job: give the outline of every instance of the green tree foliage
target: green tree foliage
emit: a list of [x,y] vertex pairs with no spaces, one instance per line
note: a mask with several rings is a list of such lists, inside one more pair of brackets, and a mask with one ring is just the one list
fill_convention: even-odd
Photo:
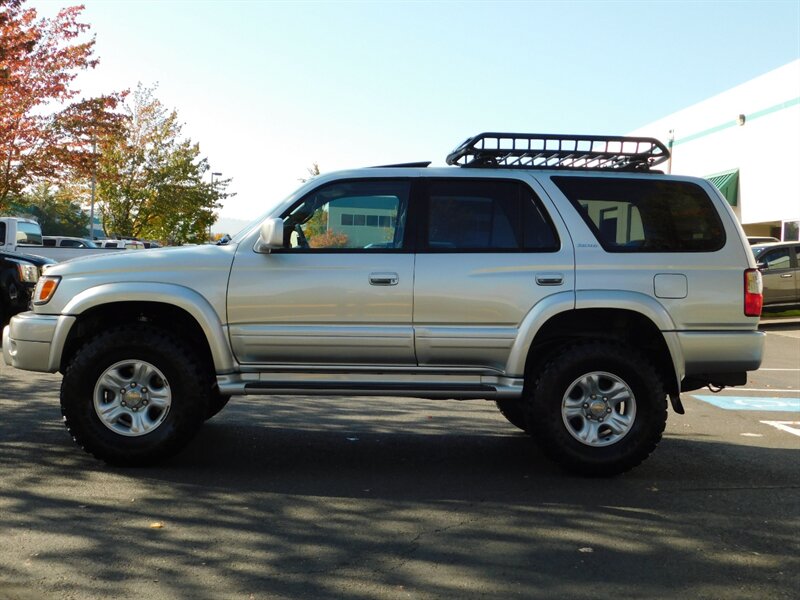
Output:
[[30,215],[36,218],[40,225],[44,235],[58,235],[63,236],[86,237],[90,218],[82,210],[79,200],[80,192],[69,186],[54,188],[50,183],[41,182],[23,195],[23,199],[17,210],[21,213]]
[[176,110],[168,111],[154,95],[154,90],[140,85],[128,98],[124,107],[125,117],[120,132],[104,137],[99,144],[100,154],[97,173],[98,200],[105,230],[121,237],[136,237],[178,243],[206,241],[208,229],[216,219],[214,212],[229,195],[225,191],[230,179],[216,180],[213,185],[202,180],[209,169],[207,159],[200,157],[199,145],[181,137],[181,126]]

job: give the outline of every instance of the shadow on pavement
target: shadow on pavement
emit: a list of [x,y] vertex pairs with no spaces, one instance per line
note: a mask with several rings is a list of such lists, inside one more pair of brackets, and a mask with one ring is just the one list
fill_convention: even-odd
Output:
[[633,472],[609,481],[566,476],[540,455],[525,436],[506,423],[488,402],[446,403],[375,398],[301,400],[285,397],[266,400],[234,398],[229,409],[207,424],[187,450],[157,469],[112,469],[78,451],[62,428],[56,399],[58,377],[37,376],[24,383],[3,380],[0,392],[0,533],[0,597],[13,597],[14,590],[35,589],[39,597],[114,598],[263,598],[451,598],[460,597],[535,598],[717,598],[792,597],[800,587],[797,532],[800,480],[796,451],[735,445],[669,434],[653,457]]

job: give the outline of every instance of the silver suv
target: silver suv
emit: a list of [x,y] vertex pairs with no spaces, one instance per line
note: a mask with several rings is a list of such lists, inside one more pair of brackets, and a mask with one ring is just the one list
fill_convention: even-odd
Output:
[[60,402],[66,426],[80,447],[111,464],[149,464],[181,450],[205,420],[221,410],[232,395],[370,395],[495,401],[507,420],[530,434],[549,456],[569,470],[591,475],[612,475],[635,467],[655,449],[665,427],[668,396],[674,412],[683,413],[680,392],[707,386],[741,385],[760,364],[765,336],[756,330],[761,307],[761,278],[746,238],[724,198],[706,180],[664,175],[651,169],[669,156],[666,147],[654,139],[485,133],[468,140],[448,156],[449,168],[429,168],[426,162],[332,173],[307,182],[278,207],[225,244],[121,253],[55,265],[38,282],[32,311],[16,316],[2,334],[5,362],[21,369],[64,373]]

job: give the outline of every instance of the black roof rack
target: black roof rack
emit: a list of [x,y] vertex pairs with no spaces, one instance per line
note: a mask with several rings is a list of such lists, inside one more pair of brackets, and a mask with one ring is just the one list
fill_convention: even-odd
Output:
[[468,139],[447,156],[447,164],[465,167],[545,169],[578,169],[644,171],[669,159],[669,150],[659,141],[653,138],[613,136],[507,133],[485,132]]

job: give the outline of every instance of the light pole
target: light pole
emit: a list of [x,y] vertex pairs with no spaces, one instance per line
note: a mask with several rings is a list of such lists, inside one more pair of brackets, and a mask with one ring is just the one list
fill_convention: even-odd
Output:
[[89,240],[94,240],[94,220],[95,204],[96,182],[96,162],[97,158],[96,153],[97,146],[96,137],[93,136],[92,157],[92,165],[91,196],[90,214],[89,235]]
[[[213,191],[215,191],[215,184],[214,180],[215,176],[219,177],[223,174],[220,172],[212,172],[211,175],[211,186]],[[209,224],[208,231],[208,240],[212,242],[212,231],[211,233],[212,224]]]

